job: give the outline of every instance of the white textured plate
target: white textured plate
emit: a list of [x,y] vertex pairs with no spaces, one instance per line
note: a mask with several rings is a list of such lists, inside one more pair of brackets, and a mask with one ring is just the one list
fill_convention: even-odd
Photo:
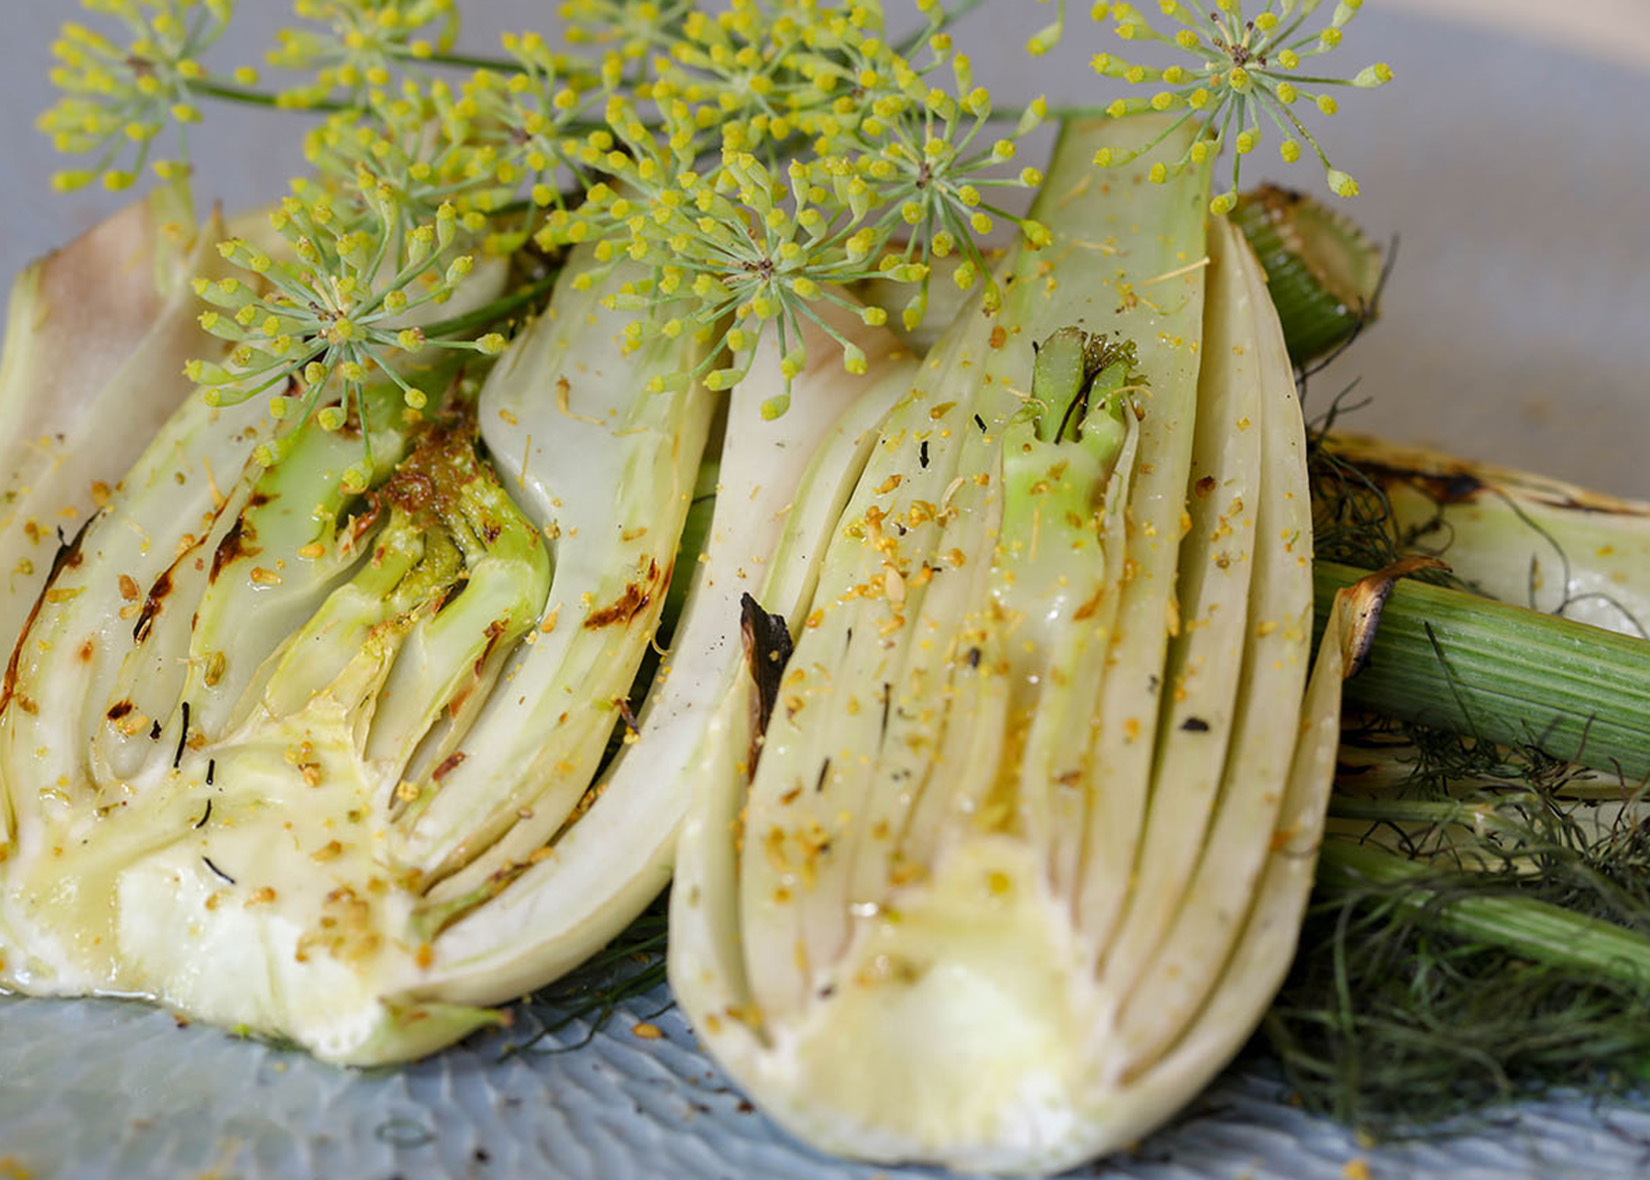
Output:
[[[742,1100],[696,1050],[691,1033],[674,1011],[656,1015],[668,997],[661,992],[625,1006],[588,1045],[565,1052],[505,1052],[505,1039],[491,1035],[406,1069],[355,1074],[202,1027],[179,1028],[166,1013],[124,1003],[0,1000],[0,1173],[8,1162],[33,1180],[79,1177],[347,1177],[353,1180],[534,1177],[668,1180],[937,1180],[941,1172],[846,1165],[797,1146]],[[1375,1177],[1631,1176],[1645,1173],[1650,1113],[1574,1102],[1526,1106],[1497,1117],[1492,1133],[1366,1150],[1342,1127],[1300,1113],[1262,1072],[1239,1069],[1223,1078],[1167,1129],[1132,1151],[1071,1175],[1163,1179],[1245,1176],[1257,1180],[1347,1180],[1349,1163],[1362,1159]],[[665,1038],[641,1040],[628,1031],[649,1016]],[[572,1046],[585,1030],[573,1026],[554,1042]]]
[[[1317,387],[1319,398],[1357,373],[1376,402],[1354,425],[1579,479],[1617,492],[1650,496],[1644,321],[1650,310],[1650,240],[1641,209],[1650,169],[1650,131],[1637,113],[1650,76],[1631,67],[1370,5],[1349,36],[1348,66],[1386,58],[1403,80],[1385,93],[1350,95],[1333,138],[1338,163],[1364,179],[1366,195],[1352,209],[1373,232],[1404,237],[1384,323]],[[131,1004],[0,999],[0,1176],[59,1177],[559,1177],[814,1180],[932,1175],[843,1165],[794,1145],[730,1091],[674,1012],[657,1018],[664,1040],[639,1040],[628,1030],[669,1000],[661,993],[632,1003],[583,1049],[506,1055],[504,1037],[489,1036],[406,1070],[348,1073]],[[1376,1176],[1630,1176],[1650,1170],[1650,1116],[1643,1107],[1557,1102],[1514,1109],[1482,1135],[1367,1149],[1338,1126],[1300,1114],[1262,1071],[1230,1072],[1170,1130],[1082,1175],[1340,1177],[1358,1159]],[[1092,102],[1096,92],[1082,64],[1102,36],[1079,19],[1063,56],[1032,69],[1015,53],[987,62],[980,45],[1017,44],[1047,10],[996,0],[961,31],[1002,100],[1056,80],[1051,99]],[[71,228],[32,208],[45,197],[38,170],[4,169],[9,213],[29,172],[25,244],[35,253]],[[546,3],[466,1],[485,25],[471,38],[538,18]],[[275,191],[268,143],[258,142],[262,170],[232,178],[231,199]],[[29,0],[23,27],[50,25],[58,6]],[[0,94],[34,104],[11,71],[0,71]],[[253,26],[273,23],[273,5],[244,6]],[[3,115],[7,149],[19,133],[16,106]],[[1275,177],[1305,187],[1316,181],[1300,168]],[[3,261],[19,263],[15,222]],[[244,142],[226,158],[250,158]]]

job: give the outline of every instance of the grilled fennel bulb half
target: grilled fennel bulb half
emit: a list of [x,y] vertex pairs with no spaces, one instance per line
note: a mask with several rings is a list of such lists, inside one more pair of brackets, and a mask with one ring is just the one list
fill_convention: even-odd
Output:
[[[601,310],[608,285],[573,282],[590,260],[575,256],[548,312],[528,327],[480,385],[446,363],[407,371],[443,414],[409,422],[397,385],[385,379],[340,432],[211,406],[167,389],[159,430],[75,537],[7,598],[17,635],[0,700],[0,983],[28,994],[144,996],[190,1017],[295,1042],[328,1061],[367,1064],[415,1058],[499,1017],[490,1010],[584,959],[630,920],[665,883],[675,818],[664,813],[651,840],[605,839],[567,858],[560,851],[586,820],[651,812],[645,794],[675,785],[632,770],[628,787],[604,790],[642,743],[608,751],[656,626],[715,407],[700,385],[647,395],[650,380],[694,367],[691,341],[624,349],[621,318]],[[377,467],[363,495],[339,478],[361,454],[360,428],[371,428]],[[6,397],[22,397],[30,356],[13,338]],[[785,460],[800,473],[809,452],[799,445]],[[524,926],[523,906],[556,918]]]
[[1155,154],[1106,181],[1088,166],[1101,146],[1122,152],[1160,127],[1134,120],[1067,126],[1035,212],[1054,240],[1010,260],[1001,310],[959,318],[892,411],[804,595],[794,570],[778,565],[760,606],[785,618],[750,628],[753,672],[724,697],[704,749],[672,894],[671,983],[703,1042],[754,1101],[803,1138],[831,1152],[884,1161],[927,1160],[966,1170],[1053,1171],[1135,1140],[1178,1110],[1233,1055],[1258,1021],[1288,966],[1308,889],[1336,747],[1340,653],[1330,644],[1308,691],[1312,601],[1310,517],[1302,422],[1283,341],[1257,262],[1232,227],[1205,223],[1206,174],[1145,184]]
[[[502,1017],[493,1009],[577,965],[627,925],[666,884],[693,760],[719,691],[737,679],[739,601],[777,549],[818,550],[869,452],[877,419],[915,368],[893,337],[842,308],[829,318],[885,375],[870,386],[840,378],[821,332],[815,363],[789,378],[800,405],[774,422],[758,411],[788,380],[775,349],[761,351],[731,398],[721,455],[728,468],[703,549],[679,576],[691,580],[667,657],[644,677],[717,406],[699,383],[647,391],[699,361],[695,342],[663,340],[632,350],[602,299],[636,277],[623,267],[589,284],[590,252],[575,251],[547,309],[478,382],[451,363],[413,356],[405,373],[444,413],[408,420],[399,387],[387,380],[364,397],[376,465],[365,493],[349,493],[340,475],[362,454],[358,416],[339,432],[212,407],[168,385],[127,381],[112,394],[164,396],[159,431],[78,534],[5,600],[20,628],[0,698],[0,984],[31,994],[143,996],[197,1019],[295,1042],[322,1059],[359,1065],[414,1059]],[[25,396],[32,355],[8,344],[7,402]],[[93,458],[75,451],[60,459],[68,486]]]

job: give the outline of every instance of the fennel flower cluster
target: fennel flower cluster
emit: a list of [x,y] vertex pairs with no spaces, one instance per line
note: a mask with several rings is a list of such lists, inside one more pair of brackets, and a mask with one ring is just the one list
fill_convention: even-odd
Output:
[[[770,416],[788,408],[790,380],[809,362],[803,338],[821,329],[852,372],[865,366],[858,349],[833,327],[847,287],[880,278],[879,293],[908,289],[898,319],[910,331],[926,317],[936,265],[963,291],[980,284],[988,309],[1000,300],[984,242],[1003,225],[1034,248],[1047,239],[1042,226],[995,201],[997,191],[1039,186],[1040,170],[1014,164],[1019,142],[1048,116],[1041,98],[1004,119],[947,32],[953,14],[933,0],[917,3],[925,25],[902,40],[891,36],[880,0],[738,0],[714,15],[681,3],[568,0],[566,53],[531,32],[507,35],[495,60],[453,53],[457,14],[453,0],[301,0],[268,64],[315,73],[310,83],[264,95],[247,90],[253,71],[219,79],[197,61],[233,14],[230,0],[90,0],[131,26],[127,48],[72,25],[59,47],[66,99],[43,120],[67,151],[105,150],[96,170],[63,175],[70,186],[101,172],[112,187],[130,183],[134,170],[113,167],[121,142],[136,140],[139,165],[163,124],[197,118],[193,92],[333,111],[305,142],[314,175],[295,188],[276,220],[295,257],[270,262],[250,247],[233,255],[255,294],[232,294],[237,318],[212,321],[242,346],[202,383],[223,401],[338,372],[355,396],[368,370],[394,374],[437,336],[404,319],[404,310],[447,298],[470,252],[506,259],[531,244],[544,251],[592,242],[596,283],[622,259],[645,268],[608,297],[630,314],[630,342],[689,334],[701,347],[694,367],[657,380],[732,386],[771,331],[778,339],[787,385],[763,406]],[[1308,28],[1317,0],[1271,0],[1251,19],[1237,0],[1221,0],[1209,16],[1174,2],[1158,6],[1178,30],[1162,33],[1130,3],[1094,6],[1124,40],[1159,43],[1196,56],[1196,66],[1145,67],[1103,52],[1094,67],[1106,77],[1166,87],[1149,99],[1117,99],[1107,112],[1170,111],[1199,128],[1175,161],[1154,163],[1149,178],[1157,183],[1232,146],[1234,188],[1213,198],[1215,213],[1232,207],[1239,161],[1259,143],[1263,113],[1285,130],[1285,159],[1312,148],[1342,196],[1357,190],[1291,109],[1303,100],[1333,114],[1335,99],[1308,87],[1337,81],[1300,74],[1302,61],[1337,47],[1361,0],[1341,0],[1322,29]],[[452,227],[454,213],[466,242],[428,255],[428,228]],[[280,293],[259,279],[262,265],[293,281]],[[1378,86],[1391,72],[1378,64],[1350,81]],[[1032,41],[1044,52],[1065,28],[1061,18]],[[875,303],[854,310],[875,325],[892,310]],[[299,222],[326,227],[322,234],[291,231]],[[470,72],[455,82],[437,74],[444,68]],[[1103,150],[1100,165],[1129,162]]]
[[178,156],[153,158],[155,139],[170,126],[184,127],[201,119],[197,88],[206,74],[199,56],[221,37],[231,16],[233,0],[85,0],[88,11],[117,18],[131,36],[124,46],[82,23],[66,22],[51,49],[57,61],[50,78],[65,96],[39,118],[38,125],[63,153],[96,155],[92,167],[55,173],[52,185],[61,191],[78,189],[98,179],[110,190],[128,189],[147,163],[165,178],[187,169],[187,153],[181,137]]
[[[1150,98],[1118,98],[1106,110],[1115,117],[1146,111],[1179,113],[1170,127],[1191,121],[1200,132],[1175,161],[1154,163],[1149,178],[1160,184],[1171,174],[1207,161],[1229,146],[1232,154],[1230,186],[1212,198],[1211,211],[1223,215],[1235,208],[1242,159],[1262,143],[1265,121],[1283,135],[1277,150],[1286,163],[1302,159],[1304,142],[1322,165],[1329,188],[1343,198],[1358,194],[1358,184],[1349,174],[1334,167],[1321,143],[1296,112],[1305,104],[1327,117],[1338,113],[1338,102],[1329,88],[1350,86],[1367,90],[1385,84],[1394,76],[1386,63],[1375,63],[1348,79],[1302,73],[1304,64],[1341,46],[1346,27],[1363,7],[1363,0],[1337,0],[1328,22],[1319,27],[1308,25],[1321,0],[1268,0],[1252,18],[1245,17],[1241,0],[1215,0],[1213,11],[1203,12],[1201,5],[1159,0],[1158,9],[1179,27],[1171,33],[1160,30],[1132,3],[1095,4],[1094,19],[1111,19],[1116,37],[1131,43],[1157,43],[1193,57],[1195,65],[1146,66],[1106,51],[1093,57],[1095,73],[1132,84],[1161,86]],[[1131,162],[1139,153],[1100,152],[1096,162],[1106,167]]]
[[[375,462],[363,393],[366,383],[382,374],[402,390],[407,406],[421,410],[428,398],[393,366],[380,360],[386,352],[417,353],[426,335],[406,318],[425,306],[445,303],[474,267],[474,256],[462,253],[443,262],[458,232],[458,215],[451,205],[440,206],[432,222],[407,226],[387,186],[362,192],[363,203],[377,215],[369,230],[338,217],[328,194],[288,197],[269,219],[291,249],[291,261],[279,261],[242,238],[221,242],[220,255],[250,276],[247,282],[232,276],[195,282],[196,293],[215,308],[200,314],[202,328],[234,345],[223,363],[192,359],[186,370],[212,405],[232,404],[282,385],[266,405],[272,419],[314,420],[321,429],[335,432],[352,421],[362,432],[363,458],[343,471],[345,485],[362,491]],[[487,333],[474,340],[442,341],[443,346],[497,356],[506,342],[501,334]],[[263,444],[256,458],[271,466],[293,438]],[[345,394],[340,403],[319,408],[330,378],[336,376]],[[296,410],[290,405],[289,393],[299,395]]]
[[[713,345],[700,371],[684,375],[725,389],[738,380],[770,327],[777,333],[788,379],[805,366],[804,321],[836,340],[849,371],[862,371],[865,359],[828,325],[816,306],[821,300],[846,306],[840,287],[879,276],[915,289],[901,316],[910,328],[925,317],[932,261],[957,253],[966,260],[953,274],[963,290],[980,281],[993,304],[998,297],[979,241],[1004,219],[1035,246],[1045,237],[1036,222],[1009,212],[986,198],[994,188],[1035,186],[1037,169],[1007,170],[1018,140],[1039,124],[1047,105],[1035,102],[1006,136],[991,136],[991,96],[973,83],[972,65],[936,24],[906,52],[886,39],[880,6],[859,3],[834,11],[810,4],[764,6],[746,0],[718,18],[697,12],[684,17],[678,39],[654,61],[655,76],[635,93],[609,97],[604,122],[568,159],[603,176],[578,209],[554,211],[538,236],[543,245],[595,240],[603,263],[625,258],[649,264],[650,276],[613,300],[635,312],[633,338],[692,332]],[[785,411],[786,393],[764,407],[771,416]],[[871,323],[881,322],[885,307],[862,308]]]
[[296,0],[294,7],[297,16],[323,26],[281,30],[278,47],[266,55],[270,65],[289,70],[315,71],[313,82],[282,91],[278,100],[285,106],[310,107],[340,99],[353,105],[390,86],[396,67],[416,64],[451,48],[458,31],[458,13],[454,0],[386,0],[380,4],[358,0]]

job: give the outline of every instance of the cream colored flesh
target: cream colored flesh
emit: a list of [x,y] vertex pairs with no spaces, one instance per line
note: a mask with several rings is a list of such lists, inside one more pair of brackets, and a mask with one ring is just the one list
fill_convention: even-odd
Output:
[[[1097,148],[1139,129],[1068,126],[1040,207],[1054,243],[1020,260],[996,321],[964,317],[938,345],[884,431],[838,527],[753,771],[748,681],[725,696],[698,768],[696,802],[683,831],[672,903],[671,981],[700,1038],[752,1099],[817,1148],[881,1162],[931,1162],[966,1171],[1053,1172],[1138,1140],[1187,1102],[1236,1052],[1278,985],[1297,931],[1333,759],[1340,673],[1329,661],[1305,691],[1311,580],[1303,430],[1280,333],[1247,248],[1220,225],[1205,255],[1200,183],[1156,189],[1124,170],[1103,186],[1088,164]],[[1138,344],[1137,419],[1110,479],[1094,481],[1092,514],[1055,517],[1015,508],[1004,448],[1024,446],[1031,346],[1066,324],[1120,334]],[[1054,449],[1031,495],[1053,496],[1076,467]]]

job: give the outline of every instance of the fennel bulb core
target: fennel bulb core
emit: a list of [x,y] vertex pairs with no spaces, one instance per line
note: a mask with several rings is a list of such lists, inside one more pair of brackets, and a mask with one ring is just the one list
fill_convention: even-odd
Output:
[[374,854],[384,826],[372,819],[395,780],[359,757],[353,734],[358,710],[330,695],[320,695],[291,716],[258,715],[235,734],[201,751],[188,752],[175,770],[161,762],[121,788],[131,799],[108,816],[79,818],[50,847],[39,841],[33,863],[13,865],[5,903],[16,932],[29,927],[28,954],[7,981],[34,992],[140,995],[202,1020],[253,1032],[294,1037],[325,1059],[369,1063],[375,1040],[429,1023],[424,1038],[433,1047],[452,1039],[455,1018],[467,1029],[493,1020],[485,1011],[398,1009],[379,1000],[418,981],[422,945],[382,933],[407,929],[417,898],[390,877]]
[[1101,999],[1073,943],[1068,913],[1063,914],[1031,849],[1019,840],[995,834],[967,838],[940,855],[932,878],[891,894],[888,903],[856,915],[850,945],[817,1004],[798,1026],[776,1033],[773,1070],[791,1075],[780,1092],[808,1096],[781,1118],[807,1124],[823,1109],[850,1120],[823,1135],[842,1138],[857,1153],[878,1149],[862,1137],[890,1107],[899,1107],[904,1138],[895,1149],[924,1155],[1000,1150],[1029,1151],[1072,1135],[1075,1113],[1066,1097],[1081,1084],[1089,1067],[1087,1045],[1073,1030],[1093,1027],[1102,1017]]

